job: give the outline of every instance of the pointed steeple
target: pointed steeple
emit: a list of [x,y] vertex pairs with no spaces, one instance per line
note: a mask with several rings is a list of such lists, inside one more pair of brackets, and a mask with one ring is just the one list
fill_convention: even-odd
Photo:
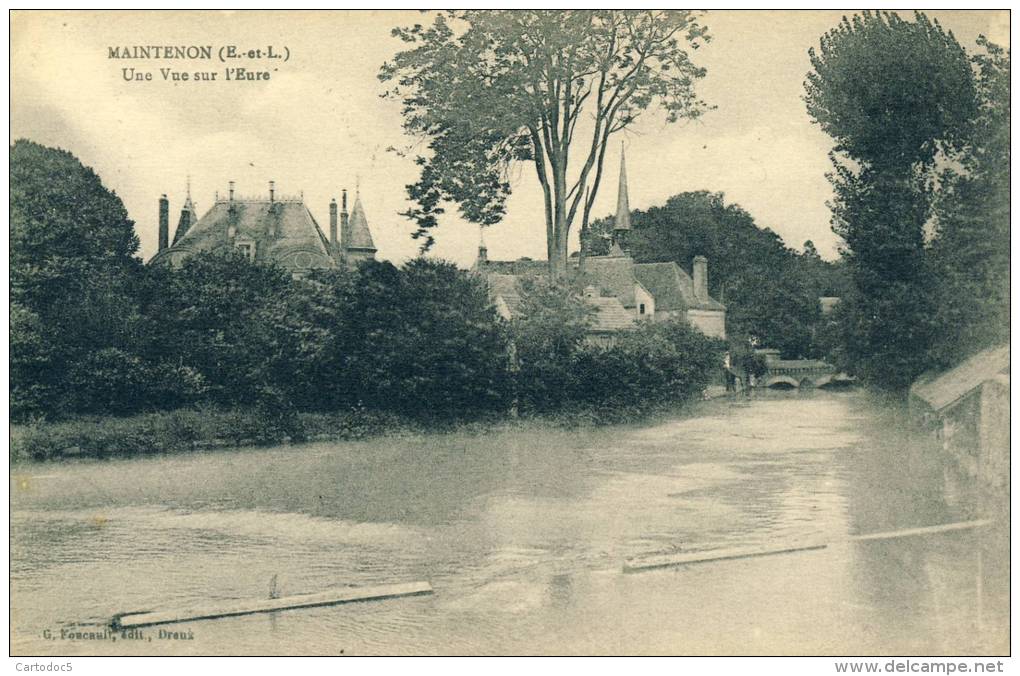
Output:
[[621,142],[621,159],[618,189],[618,198],[617,207],[614,225],[614,230],[619,231],[627,231],[631,230],[628,190],[625,162],[625,151]]
[[186,199],[182,208],[177,228],[174,235],[173,242],[175,244],[186,234],[189,229],[198,219],[195,207],[192,201],[190,189],[190,174],[187,178],[186,189]]

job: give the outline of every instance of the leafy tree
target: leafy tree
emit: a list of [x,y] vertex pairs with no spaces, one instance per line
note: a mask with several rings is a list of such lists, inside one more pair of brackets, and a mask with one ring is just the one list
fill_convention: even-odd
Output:
[[72,365],[66,376],[70,392],[68,399],[71,410],[80,413],[111,415],[126,415],[145,410],[172,409],[191,404],[203,393],[204,381],[200,373],[186,366],[174,366],[166,363],[145,361],[136,354],[110,346],[88,354]]
[[576,372],[575,358],[583,342],[591,319],[592,309],[565,285],[542,277],[522,278],[521,301],[508,327],[513,348],[513,367],[519,407],[524,411],[554,411],[562,407],[572,399]]
[[10,371],[10,406],[12,419],[19,420],[44,413],[53,403],[54,395],[62,390],[62,375],[55,365],[54,347],[39,316],[21,304],[12,300],[9,307],[10,329],[9,359]]
[[68,152],[20,139],[10,147],[10,230],[12,291],[18,301],[41,311],[65,300],[67,289],[61,286],[66,281],[78,281],[78,273],[87,266],[94,271],[133,272],[140,261],[135,257],[139,244],[134,228],[119,197],[105,188],[97,175]]
[[[251,263],[240,253],[229,251],[192,255],[176,268],[157,266],[148,268],[146,282],[137,292],[146,323],[138,332],[137,350],[150,363],[165,363],[186,366],[200,374],[205,384],[203,398],[222,405],[253,405],[265,398],[276,400],[288,393],[301,389],[298,382],[309,366],[295,357],[299,350],[313,350],[310,331],[295,337],[309,325],[298,312],[291,289],[292,279],[282,270],[272,266]],[[300,344],[305,337],[309,345]]]
[[962,140],[975,111],[974,84],[967,54],[952,34],[917,11],[912,23],[891,12],[865,12],[844,20],[821,38],[820,48],[809,51],[813,71],[807,75],[805,99],[809,115],[837,143],[833,152],[870,167],[889,167],[896,171],[933,161],[942,146]]
[[344,307],[346,331],[336,349],[344,351],[344,368],[357,386],[357,394],[365,406],[420,418],[448,419],[504,409],[507,402],[506,345],[488,300],[487,291],[480,280],[446,262],[415,259],[398,268],[387,262],[367,262],[359,267],[350,306]]
[[[515,162],[532,163],[544,195],[548,261],[552,275],[562,277],[566,269],[568,235],[578,213],[586,225],[601,181],[605,154],[611,136],[630,125],[653,104],[665,109],[669,121],[699,116],[705,108],[694,92],[694,85],[706,72],[691,61],[686,47],[696,49],[708,36],[694,12],[594,10],[447,11],[438,15],[431,26],[413,25],[393,32],[410,46],[383,67],[379,78],[393,85],[388,94],[402,100],[405,131],[427,142],[429,153],[415,158],[421,169],[420,180],[407,189],[416,206],[406,214],[417,223],[416,237],[426,237],[424,249],[430,247],[442,200],[458,203],[463,217],[486,226],[500,221],[511,188],[508,177]],[[580,158],[580,165],[571,166],[572,155]]]
[[915,186],[898,177],[866,172],[861,177],[844,174],[836,186],[835,229],[843,236],[846,246],[844,255],[854,283],[847,296],[841,300],[849,323],[843,326],[847,361],[843,366],[873,385],[894,390],[904,389],[929,366],[927,351],[938,331],[934,318],[933,280],[924,252],[924,226],[929,214],[928,199],[919,198]]
[[937,277],[935,290],[937,299],[936,322],[940,330],[931,355],[936,366],[947,367],[981,349],[1009,339],[1009,255],[1010,59],[1009,52],[981,37],[977,42],[984,52],[972,56],[980,105],[964,145],[953,157],[955,161],[944,169],[934,207],[938,233],[931,246],[932,265]]
[[135,257],[139,244],[120,198],[103,186],[98,176],[68,152],[19,139],[10,148],[10,278],[12,359],[10,387],[13,413],[18,416],[74,412],[73,392],[66,377],[76,365],[95,351],[112,348],[130,351],[131,329],[137,317],[130,291],[141,270],[141,261]]
[[832,262],[821,258],[814,244],[810,239],[804,242],[803,252],[798,257],[797,267],[801,270],[806,282],[812,294],[818,297],[842,297],[847,291],[849,280],[846,276],[846,271],[842,261]]
[[681,402],[701,394],[710,382],[712,376],[722,368],[722,355],[725,350],[724,342],[706,336],[683,320],[674,319],[661,322],[640,322],[634,330],[620,333],[609,346],[584,345],[576,358],[574,399],[589,404],[622,406],[627,410],[653,403]]
[[821,38],[820,49],[809,51],[813,70],[807,77],[805,99],[810,116],[833,138],[833,229],[845,242],[843,253],[854,287],[844,302],[846,364],[871,383],[892,389],[905,389],[928,365],[927,351],[935,337],[933,283],[925,256],[924,228],[931,214],[931,176],[937,157],[963,140],[976,111],[974,81],[967,55],[952,35],[919,12],[912,23],[888,12],[868,12],[843,21]]

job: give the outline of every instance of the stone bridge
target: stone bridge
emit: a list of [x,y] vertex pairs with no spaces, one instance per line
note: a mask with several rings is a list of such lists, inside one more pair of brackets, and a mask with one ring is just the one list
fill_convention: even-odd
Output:
[[838,372],[834,366],[823,361],[807,359],[795,360],[784,360],[778,358],[778,351],[770,350],[761,350],[765,357],[767,370],[761,381],[761,386],[772,388],[794,388],[821,387],[851,384],[855,379],[844,373]]

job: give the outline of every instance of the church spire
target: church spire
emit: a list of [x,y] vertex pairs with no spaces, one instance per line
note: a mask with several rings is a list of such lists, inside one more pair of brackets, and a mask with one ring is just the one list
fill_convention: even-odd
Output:
[[625,163],[625,152],[621,141],[621,159],[618,189],[618,199],[614,227],[614,231],[627,231],[631,230],[627,177]]

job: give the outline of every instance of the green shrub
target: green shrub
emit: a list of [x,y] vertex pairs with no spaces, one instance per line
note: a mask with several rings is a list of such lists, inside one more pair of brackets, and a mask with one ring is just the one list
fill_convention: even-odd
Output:
[[709,338],[681,319],[662,322],[641,322],[634,331],[620,333],[610,346],[582,346],[575,359],[573,400],[590,406],[634,409],[638,412],[651,406],[681,402],[700,395],[709,383],[714,373],[722,368],[722,355],[726,346],[720,341]]

